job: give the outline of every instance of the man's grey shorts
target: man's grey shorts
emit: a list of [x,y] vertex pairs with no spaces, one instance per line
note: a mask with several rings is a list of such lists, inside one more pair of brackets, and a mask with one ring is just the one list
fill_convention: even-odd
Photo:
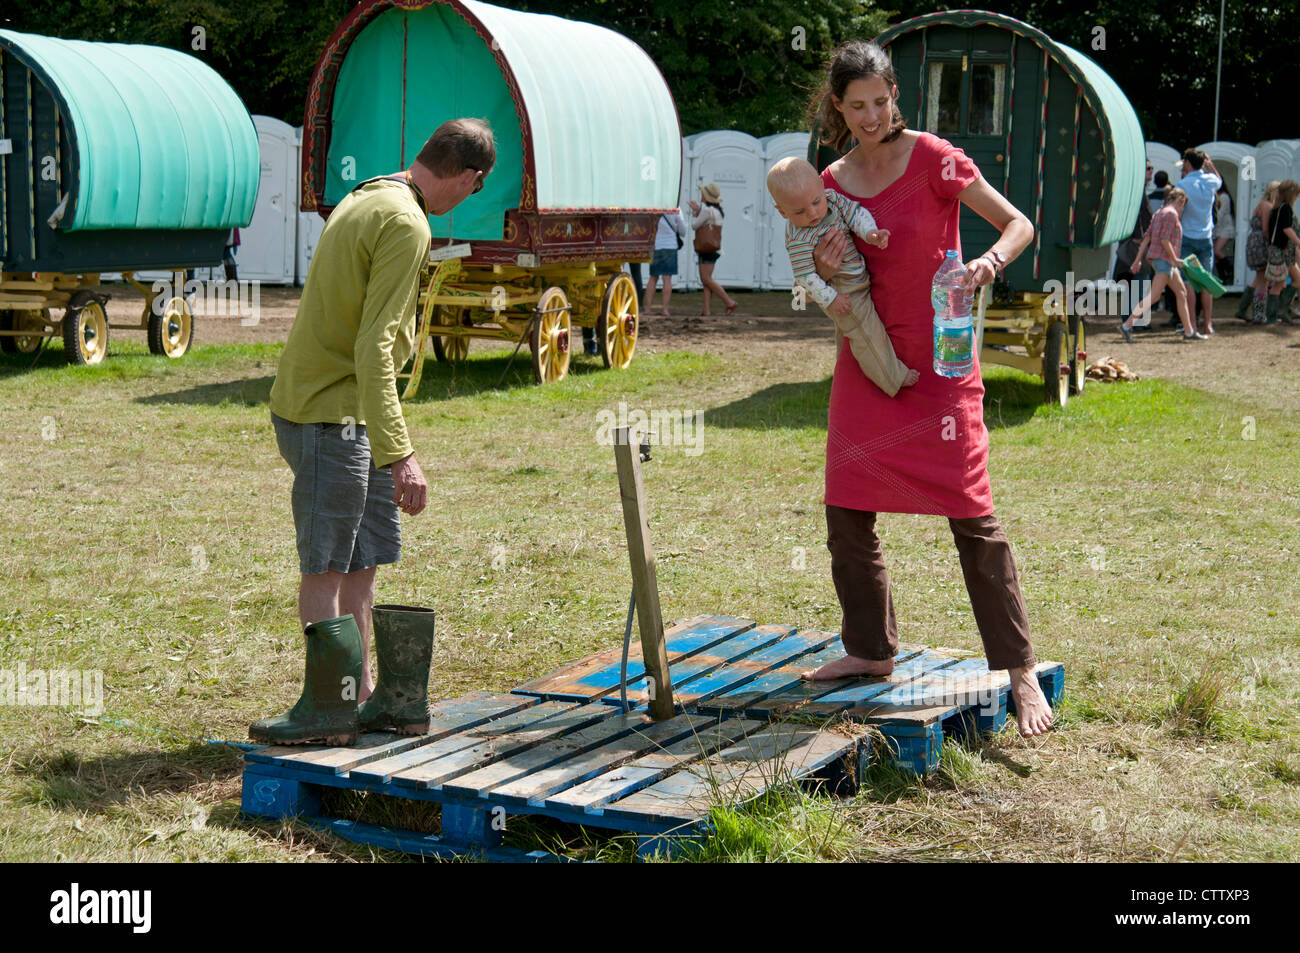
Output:
[[272,413],[279,451],[293,473],[292,506],[302,575],[313,575],[331,571],[349,573],[401,560],[400,524],[391,471],[374,467],[365,426],[321,423],[297,424]]

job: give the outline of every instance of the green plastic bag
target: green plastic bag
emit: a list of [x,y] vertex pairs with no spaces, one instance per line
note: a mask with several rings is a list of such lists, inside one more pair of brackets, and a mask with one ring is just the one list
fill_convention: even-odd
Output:
[[1214,298],[1221,297],[1227,289],[1218,279],[1201,265],[1196,255],[1187,255],[1181,267],[1183,272],[1196,291],[1208,290]]

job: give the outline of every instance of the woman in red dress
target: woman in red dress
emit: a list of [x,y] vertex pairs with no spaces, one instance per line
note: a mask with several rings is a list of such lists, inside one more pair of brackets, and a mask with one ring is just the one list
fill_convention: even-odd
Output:
[[[843,152],[854,140],[858,144],[823,172],[825,185],[863,204],[891,237],[884,250],[854,239],[867,262],[874,302],[900,361],[921,371],[919,383],[891,398],[864,376],[844,341],[835,366],[829,409],[825,500],[833,577],[843,612],[842,639],[847,656],[805,675],[817,679],[890,674],[898,642],[893,604],[875,522],[878,511],[934,514],[948,516],[990,669],[1008,669],[1021,733],[1027,736],[1047,731],[1053,715],[1034,675],[1035,658],[1011,547],[995,518],[987,469],[988,434],[983,421],[983,387],[979,367],[962,379],[945,378],[933,373],[931,282],[948,248],[960,251],[959,203],[966,205],[1002,232],[992,248],[965,264],[972,285],[986,284],[1033,241],[1033,225],[982,177],[971,159],[944,139],[908,130],[896,104],[898,89],[889,59],[877,44],[855,41],[840,46],[832,56],[827,86],[817,101],[824,141]],[[828,279],[842,260],[845,238],[834,229],[817,249],[818,272]]]

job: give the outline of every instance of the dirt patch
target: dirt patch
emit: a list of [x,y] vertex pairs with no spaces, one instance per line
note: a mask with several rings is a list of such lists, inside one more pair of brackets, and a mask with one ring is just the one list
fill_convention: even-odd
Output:
[[[1232,317],[1239,298],[1229,295],[1216,302],[1216,335],[1208,341],[1184,342],[1177,330],[1165,328],[1166,313],[1154,312],[1151,331],[1137,330],[1134,345],[1125,344],[1115,319],[1089,319],[1088,363],[1110,356],[1123,361],[1142,378],[1157,377],[1215,393],[1268,410],[1289,410],[1300,404],[1300,326],[1272,325],[1260,328]],[[664,318],[656,309],[643,319],[639,348],[648,353],[676,350],[702,351],[735,357],[761,352],[765,365],[813,347],[831,352],[834,334],[830,322],[815,307],[803,313],[792,312],[788,292],[734,292],[739,308],[728,317],[716,306],[711,317],[698,317],[702,304],[702,294],[675,292],[671,299],[672,317]],[[296,312],[302,289],[264,286],[260,290],[260,312],[257,324],[245,327],[238,317],[197,316],[195,343],[223,344],[285,341]],[[137,320],[143,302],[129,286],[109,286],[115,293],[108,306],[111,321]],[[511,347],[499,341],[474,340],[473,349]],[[132,335],[132,331],[114,330],[117,335]]]

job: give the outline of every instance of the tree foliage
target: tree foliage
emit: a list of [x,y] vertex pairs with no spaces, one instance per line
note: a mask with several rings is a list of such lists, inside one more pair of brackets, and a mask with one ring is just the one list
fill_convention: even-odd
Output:
[[[803,114],[828,52],[843,39],[874,37],[889,22],[942,8],[941,4],[888,0],[890,11],[859,0],[497,0],[501,5],[596,23],[617,30],[639,43],[658,64],[675,98],[684,134],[715,128],[737,128],[758,136],[803,127]],[[182,49],[204,59],[230,82],[250,110],[300,125],[310,76],[324,43],[354,2],[345,0],[0,0],[0,23],[10,29],[88,40],[142,42]],[[1035,25],[1054,39],[1092,56],[1120,85],[1136,109],[1146,137],[1180,146],[1213,138],[1218,4],[1171,5],[1165,0],[1100,0],[1084,10],[1075,0],[997,0],[999,10]],[[1252,142],[1297,135],[1291,91],[1283,78],[1294,63],[1295,5],[1227,0],[1219,138]],[[195,49],[194,26],[203,27],[203,48]],[[556,50],[557,61],[582,51]]]

